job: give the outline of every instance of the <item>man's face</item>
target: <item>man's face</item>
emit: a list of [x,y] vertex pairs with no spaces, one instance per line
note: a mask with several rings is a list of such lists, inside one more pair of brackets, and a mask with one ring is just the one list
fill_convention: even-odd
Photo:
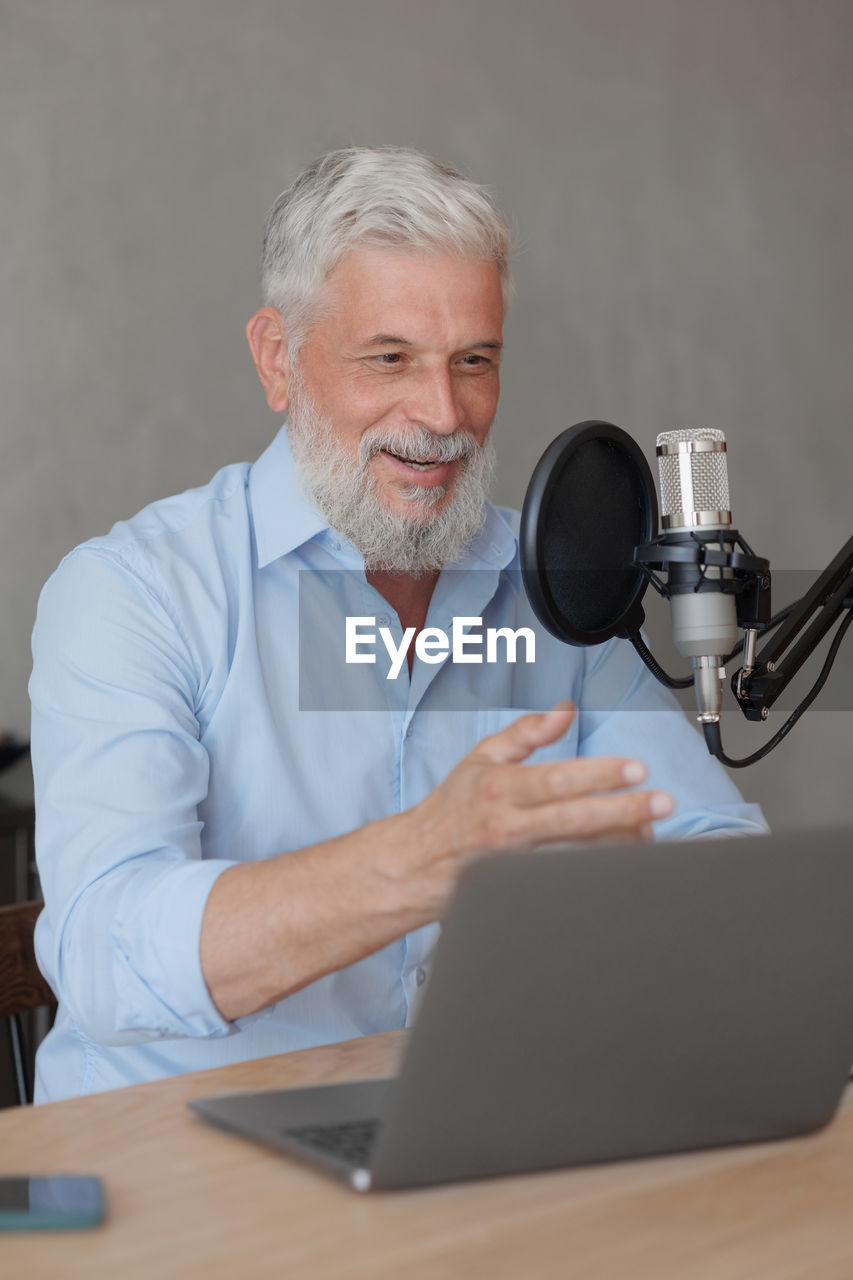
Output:
[[500,274],[495,264],[442,253],[416,252],[377,247],[360,247],[347,254],[329,276],[323,301],[329,309],[312,328],[300,352],[292,397],[307,396],[354,464],[370,438],[392,440],[369,457],[371,487],[387,511],[405,520],[430,522],[450,503],[462,470],[469,464],[464,456],[438,461],[442,441],[451,455],[455,444],[482,446],[497,412],[503,309]]

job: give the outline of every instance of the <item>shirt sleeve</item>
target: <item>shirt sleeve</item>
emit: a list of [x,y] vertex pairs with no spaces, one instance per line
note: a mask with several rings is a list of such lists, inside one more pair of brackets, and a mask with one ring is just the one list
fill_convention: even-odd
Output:
[[579,756],[621,755],[643,760],[650,774],[644,786],[668,791],[676,801],[673,816],[654,825],[657,837],[665,839],[682,839],[702,836],[767,833],[768,827],[759,806],[745,801],[721,764],[709,754],[701,733],[687,719],[672,694],[652,676],[630,643],[618,639],[584,651],[587,666],[579,708]]
[[194,712],[201,674],[167,600],[138,571],[107,550],[88,546],[69,555],[42,591],[33,638],[31,743],[35,786],[37,863],[46,906],[37,924],[36,945],[39,963],[71,1018],[90,1039],[115,1046],[159,1038],[223,1036],[234,1030],[213,1005],[202,974],[199,951],[202,914],[213,882],[232,862],[202,860],[198,806],[207,793],[209,766]]

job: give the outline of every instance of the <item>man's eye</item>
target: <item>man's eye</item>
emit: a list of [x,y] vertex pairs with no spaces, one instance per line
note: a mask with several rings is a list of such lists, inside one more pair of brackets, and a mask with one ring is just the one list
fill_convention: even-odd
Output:
[[388,367],[393,367],[402,363],[404,359],[403,353],[397,352],[388,352],[379,354],[376,359],[379,364]]

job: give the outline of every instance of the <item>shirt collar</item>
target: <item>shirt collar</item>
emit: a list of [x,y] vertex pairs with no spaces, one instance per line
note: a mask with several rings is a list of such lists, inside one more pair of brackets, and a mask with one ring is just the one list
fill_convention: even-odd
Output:
[[[266,450],[250,468],[249,490],[259,569],[330,529],[328,523],[303,495],[287,437],[286,426],[282,426]],[[515,557],[517,544],[515,533],[502,512],[487,501],[484,526],[453,568],[506,568]]]
[[327,521],[316,511],[302,494],[287,436],[286,426],[282,426],[272,442],[250,469],[249,489],[259,568],[263,568],[277,558],[292,551],[329,527]]

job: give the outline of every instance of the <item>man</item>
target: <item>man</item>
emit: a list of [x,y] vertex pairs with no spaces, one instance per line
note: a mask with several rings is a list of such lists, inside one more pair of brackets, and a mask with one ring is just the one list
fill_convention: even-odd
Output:
[[[485,504],[509,275],[507,227],[479,188],[420,154],[398,149],[355,149],[326,156],[302,173],[271,214],[264,251],[264,305],[248,324],[248,340],[270,407],[289,421],[256,465],[225,468],[207,487],[154,505],[68,556],[42,593],[34,639],[32,742],[37,795],[39,863],[46,904],[36,932],[39,962],[59,996],[58,1022],[38,1054],[37,1098],[54,1098],[405,1025],[414,1017],[444,907],[464,860],[479,852],[548,841],[647,838],[655,821],[667,835],[761,828],[760,822],[625,643],[571,651],[537,631],[536,661],[479,663],[412,643],[461,621],[517,631],[536,627],[518,583],[514,516]],[[378,662],[341,665],[347,617],[383,626],[402,669],[393,680]]]

